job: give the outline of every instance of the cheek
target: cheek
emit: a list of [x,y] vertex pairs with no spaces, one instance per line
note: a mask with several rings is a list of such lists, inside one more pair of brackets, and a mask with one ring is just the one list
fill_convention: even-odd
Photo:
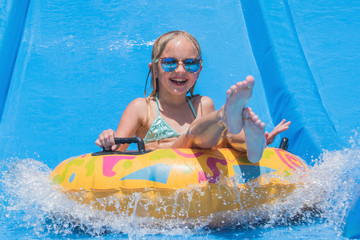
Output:
[[165,76],[167,75],[160,72],[158,75],[158,79],[157,77],[159,85],[167,85],[168,83],[168,76]]
[[156,75],[156,77],[160,80],[164,80],[168,78],[169,78],[169,73],[162,71],[158,71]]
[[194,76],[192,77],[194,80],[196,82],[199,76],[199,72],[196,73],[192,75]]
[[191,78],[191,87],[192,87],[196,84],[198,77],[199,76],[194,74]]

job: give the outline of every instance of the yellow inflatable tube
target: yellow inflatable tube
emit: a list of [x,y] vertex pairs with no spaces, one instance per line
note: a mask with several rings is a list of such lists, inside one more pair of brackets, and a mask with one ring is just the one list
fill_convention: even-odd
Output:
[[144,217],[167,218],[194,218],[224,211],[250,209],[262,204],[270,204],[278,198],[283,198],[295,188],[301,178],[308,170],[306,164],[298,157],[284,150],[275,148],[266,148],[261,161],[255,164],[250,163],[244,155],[232,149],[221,148],[214,150],[186,149],[161,149],[143,153],[106,153],[88,154],[68,159],[59,164],[51,174],[52,181],[62,186],[65,192],[78,201],[90,204],[99,208],[124,214]]

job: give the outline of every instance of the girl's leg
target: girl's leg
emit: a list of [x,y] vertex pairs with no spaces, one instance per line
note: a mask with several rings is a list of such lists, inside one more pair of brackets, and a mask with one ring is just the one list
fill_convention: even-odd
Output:
[[244,126],[245,137],[247,149],[247,156],[249,161],[253,163],[254,163],[258,162],[261,158],[264,150],[266,146],[265,135],[265,123],[262,122],[254,112],[252,112],[251,108],[245,108],[243,112]]
[[227,126],[230,133],[234,134],[238,134],[243,128],[242,114],[245,107],[252,94],[252,92],[255,82],[253,76],[248,76],[245,81],[239,82],[232,86],[226,93],[227,97],[226,102],[224,106],[224,112],[223,121]]
[[266,146],[265,136],[264,135],[265,125],[251,109],[252,108],[245,108],[243,112],[243,119],[244,125],[243,129],[240,133],[235,135],[231,134],[227,134],[227,143],[233,148],[241,152],[246,152],[249,161],[255,163],[259,161],[262,157],[263,151]]
[[[221,109],[194,121],[191,125],[187,133],[182,135],[171,147],[206,148],[210,148],[227,143],[235,149],[243,152],[246,150],[248,158],[250,162],[257,162],[261,159],[265,144],[264,130],[265,124],[254,114],[250,108],[243,109],[245,106],[252,93],[252,88],[254,85],[254,80],[252,77],[248,77],[245,81],[238,83],[230,88],[227,92],[227,100],[225,105]],[[244,141],[245,139],[246,147],[244,145]]]
[[172,147],[202,148],[221,147],[231,147],[238,151],[246,153],[249,161],[253,163],[258,162],[261,158],[266,145],[264,133],[265,131],[265,125],[251,109],[252,108],[245,108],[242,115],[243,116],[242,120],[244,123],[244,128],[239,134],[233,134],[229,133],[224,125],[216,118],[218,115],[220,110],[200,119],[198,121],[194,122],[187,134],[182,135]]
[[247,149],[246,142],[245,133],[243,129],[239,134],[234,134],[228,133],[226,134],[226,138],[223,145],[220,146],[222,147],[230,147],[240,152],[247,153]]
[[181,147],[194,148],[211,148],[216,146],[224,140],[226,130],[226,126],[223,123],[220,118],[223,114],[223,108],[210,114],[195,120],[191,125],[186,133],[179,137],[179,139],[171,146],[177,148]]
[[243,129],[242,113],[245,106],[252,94],[252,89],[254,85],[254,79],[252,76],[248,76],[245,81],[239,82],[231,87],[226,93],[227,97],[225,105],[221,109],[203,117],[195,120],[191,125],[187,133],[181,136],[171,147],[186,147],[209,148],[217,146],[224,141],[226,129],[227,130],[232,133],[237,134]]

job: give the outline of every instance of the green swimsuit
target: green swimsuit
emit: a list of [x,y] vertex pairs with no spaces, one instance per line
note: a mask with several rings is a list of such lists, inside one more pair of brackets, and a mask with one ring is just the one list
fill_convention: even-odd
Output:
[[[178,137],[182,135],[178,133],[173,129],[173,128],[168,125],[164,119],[160,116],[159,109],[159,104],[157,96],[156,95],[157,111],[157,116],[155,120],[149,129],[144,139],[145,144],[151,142],[158,141],[167,138]],[[196,118],[197,116],[192,104],[188,97],[186,98],[195,117]]]

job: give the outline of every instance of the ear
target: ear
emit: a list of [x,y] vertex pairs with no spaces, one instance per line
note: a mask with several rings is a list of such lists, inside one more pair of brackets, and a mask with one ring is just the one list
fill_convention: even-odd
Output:
[[151,63],[148,64],[149,69],[150,71],[152,64]]

